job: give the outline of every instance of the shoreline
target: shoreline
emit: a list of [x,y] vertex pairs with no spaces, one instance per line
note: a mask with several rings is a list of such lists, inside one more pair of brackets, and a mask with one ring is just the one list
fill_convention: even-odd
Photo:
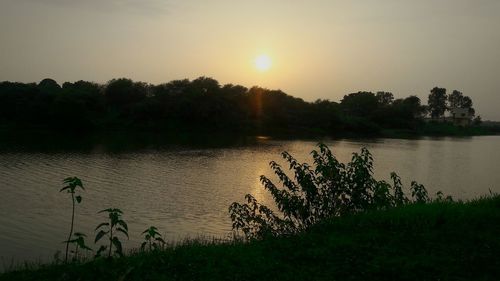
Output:
[[149,252],[138,252],[122,258],[107,259],[103,258],[81,263],[39,265],[38,269],[28,268],[5,272],[0,275],[0,280],[284,280],[346,280],[421,280],[426,276],[434,280],[495,280],[500,274],[498,252],[500,248],[500,228],[493,221],[500,219],[500,195],[464,202],[436,202],[425,204],[413,204],[381,211],[371,211],[327,220],[300,234],[248,242],[235,241],[221,244],[208,241],[192,241],[164,250]]

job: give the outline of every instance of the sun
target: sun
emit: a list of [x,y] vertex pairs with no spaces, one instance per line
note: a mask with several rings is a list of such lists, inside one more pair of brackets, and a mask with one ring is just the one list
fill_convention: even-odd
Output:
[[266,71],[270,69],[272,64],[272,62],[269,56],[264,54],[257,56],[255,60],[255,67],[260,71]]

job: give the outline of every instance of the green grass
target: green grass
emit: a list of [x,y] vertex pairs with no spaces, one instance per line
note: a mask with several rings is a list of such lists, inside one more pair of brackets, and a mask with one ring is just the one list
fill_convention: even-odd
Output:
[[370,212],[330,220],[314,227],[308,231],[291,237],[273,238],[247,243],[214,244],[209,242],[194,241],[160,252],[133,254],[124,258],[95,260],[84,264],[48,265],[35,269],[25,269],[6,273],[0,276],[0,280],[500,280],[500,196],[463,203],[432,203],[424,205],[411,205],[391,210]]

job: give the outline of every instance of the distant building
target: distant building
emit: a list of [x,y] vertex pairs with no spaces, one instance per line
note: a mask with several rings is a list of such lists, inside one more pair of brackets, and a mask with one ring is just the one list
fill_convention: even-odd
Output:
[[467,126],[471,124],[472,117],[473,117],[470,113],[469,108],[451,108],[450,110],[450,114],[451,116],[449,117],[454,124],[456,125],[463,126]]

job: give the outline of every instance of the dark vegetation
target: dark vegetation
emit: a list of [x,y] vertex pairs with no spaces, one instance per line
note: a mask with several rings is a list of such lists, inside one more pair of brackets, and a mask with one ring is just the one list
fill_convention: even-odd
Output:
[[[395,173],[391,173],[392,184],[385,181],[378,181],[373,176],[373,159],[370,153],[366,148],[362,148],[361,153],[353,153],[351,162],[345,164],[338,161],[327,146],[319,144],[317,149],[312,152],[314,166],[299,162],[287,152],[283,152],[282,156],[286,161],[290,171],[288,174],[279,163],[272,161],[270,164],[283,188],[279,187],[265,176],[261,176],[261,181],[265,189],[271,193],[279,212],[275,212],[269,207],[259,204],[255,198],[249,194],[245,196],[247,203],[243,204],[235,202],[229,208],[234,230],[241,230],[247,239],[259,239],[269,236],[279,236],[299,233],[326,219],[348,215],[371,210],[389,209],[411,203],[423,204],[431,201],[424,186],[414,181],[411,184],[411,199],[405,195],[400,177]],[[440,191],[436,200],[444,200]],[[450,196],[445,200],[453,201]]]
[[[98,231],[95,238],[95,244],[103,238],[107,236],[109,241],[109,245],[101,245],[97,251],[96,257],[100,257],[103,252],[108,251],[107,257],[110,258],[114,254],[118,256],[123,256],[123,247],[121,241],[118,236],[120,233],[128,238],[129,238],[128,230],[128,226],[126,222],[122,219],[123,212],[119,209],[113,208],[109,208],[104,210],[99,211],[98,213],[108,213],[108,221],[101,223],[96,227],[95,231]],[[113,251],[111,250],[116,249]]]
[[[276,161],[270,163],[283,189],[264,176],[260,177],[263,185],[273,196],[276,206],[266,207],[247,194],[247,204],[233,203],[229,208],[236,239],[223,241],[189,240],[179,245],[166,245],[154,226],[143,231],[144,239],[140,249],[124,255],[121,242],[117,237],[118,232],[128,237],[128,228],[119,209],[108,209],[100,211],[108,214],[109,220],[97,225],[95,243],[107,236],[109,241],[100,247],[94,259],[78,259],[78,252],[74,252],[75,259],[70,262],[56,261],[52,264],[10,271],[0,276],[0,280],[302,280],[306,279],[315,280],[496,280],[500,273],[500,238],[500,197],[496,195],[466,203],[454,201],[440,192],[432,200],[423,186],[415,182],[411,182],[411,197],[406,196],[400,179],[395,173],[391,174],[392,184],[373,178],[373,160],[368,150],[362,148],[361,153],[354,153],[350,163],[340,163],[326,146],[320,144],[317,151],[312,152],[314,164],[300,163],[285,151],[282,155],[290,171],[285,171]],[[65,180],[66,190],[82,185],[78,177]]]
[[[65,256],[65,262],[68,262],[69,244],[71,243],[75,244],[75,248],[74,252],[77,257],[78,251],[79,248],[87,250],[91,250],[85,244],[84,239],[85,235],[81,233],[77,232],[73,234],[75,217],[75,207],[76,203],[81,203],[82,199],[81,195],[75,195],[77,192],[77,188],[84,190],[83,183],[79,178],[75,177],[71,177],[63,180],[64,184],[67,184],[59,190],[61,192],[65,191],[71,195],[72,203],[72,208],[71,225],[68,240],[64,242],[66,242]],[[72,236],[75,235],[75,237]]]
[[75,263],[46,265],[36,270],[21,270],[0,275],[0,280],[144,280],[379,280],[454,280],[497,280],[500,275],[500,223],[500,196],[472,201],[467,203],[455,202],[435,202],[427,204],[412,204],[392,209],[373,211],[336,218],[329,219],[299,234],[285,237],[270,237],[248,243],[230,242],[224,244],[199,241],[192,241],[160,251],[139,252],[120,258],[94,260],[85,264]]
[[[38,83],[28,83],[0,82],[0,129],[9,130],[13,129],[65,131],[70,130],[86,131],[141,130],[168,132],[176,131],[207,132],[229,132],[253,134],[301,133],[330,135],[351,134],[379,134],[396,130],[418,134],[425,132],[426,123],[422,119],[429,112],[434,118],[439,118],[451,105],[470,108],[473,114],[472,100],[455,90],[448,98],[445,88],[434,88],[429,96],[429,106],[424,106],[416,95],[401,99],[394,99],[393,93],[383,92],[360,92],[346,95],[339,103],[327,100],[320,100],[309,102],[290,96],[279,90],[272,90],[256,87],[248,89],[239,85],[220,85],[215,79],[203,77],[193,80],[176,80],[165,84],[153,85],[124,78],[111,80],[104,85],[83,81],[62,83],[62,87],[51,79],[45,79]],[[463,134],[479,133],[463,130]]]

